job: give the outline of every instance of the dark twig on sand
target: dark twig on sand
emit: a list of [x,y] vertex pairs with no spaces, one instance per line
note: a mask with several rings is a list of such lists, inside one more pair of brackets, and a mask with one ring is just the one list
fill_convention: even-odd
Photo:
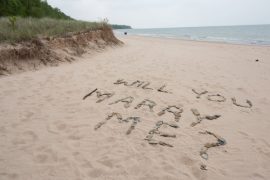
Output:
[[88,97],[90,96],[94,93],[96,93],[96,95],[98,99],[96,102],[96,103],[100,103],[105,100],[110,98],[115,94],[113,93],[101,93],[96,87],[96,89],[92,91],[88,94],[83,97],[83,101],[84,100]]
[[194,115],[195,116],[196,116],[197,121],[192,123],[191,126],[193,127],[200,123],[201,123],[201,121],[205,119],[210,120],[214,120],[219,118],[220,117],[222,116],[220,115],[209,115],[201,116],[200,112],[196,109],[194,108],[192,109],[191,110]]
[[225,102],[226,100],[227,99],[223,96],[219,94],[214,94],[216,95],[208,95],[207,98],[209,101],[221,102]]
[[172,94],[173,93],[166,90],[164,90],[166,86],[167,85],[164,85],[162,86],[156,91],[160,92]]
[[196,98],[200,99],[199,98],[203,95],[207,93],[208,93],[208,91],[204,91],[199,93],[200,92],[198,92],[194,89],[191,90],[196,94],[197,94]]
[[83,97],[83,101],[84,100],[88,97],[92,95],[92,94],[98,90],[97,88],[91,92]]
[[250,100],[246,100],[247,105],[241,105],[236,102],[236,98],[232,98],[232,101],[234,105],[245,108],[251,108],[253,105]]

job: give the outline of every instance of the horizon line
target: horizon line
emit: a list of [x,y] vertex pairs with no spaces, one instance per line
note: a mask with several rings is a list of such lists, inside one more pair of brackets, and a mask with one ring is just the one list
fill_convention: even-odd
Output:
[[178,26],[161,27],[149,27],[147,28],[148,27],[139,28],[131,26],[133,30],[134,29],[158,29],[173,28],[195,28],[210,27],[226,27],[241,26],[257,26],[270,25],[270,23],[266,24],[244,24],[240,25],[242,24],[238,25],[211,25],[195,26],[180,26],[176,27]]

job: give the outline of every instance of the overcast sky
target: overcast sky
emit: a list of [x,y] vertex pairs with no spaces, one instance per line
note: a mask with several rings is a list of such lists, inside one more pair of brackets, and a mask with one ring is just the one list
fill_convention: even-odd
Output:
[[96,21],[104,18],[108,18],[110,23],[119,24],[125,24],[130,25],[134,28],[174,27],[210,26],[227,25],[266,24],[270,24],[270,0],[47,0],[49,4],[60,9],[68,15],[76,19],[91,21]]

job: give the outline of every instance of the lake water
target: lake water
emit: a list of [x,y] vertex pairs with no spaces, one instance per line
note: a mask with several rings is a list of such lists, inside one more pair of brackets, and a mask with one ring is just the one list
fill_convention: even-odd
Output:
[[223,42],[238,44],[251,44],[266,45],[270,45],[270,25],[248,25],[246,26],[228,26],[206,27],[198,27],[176,28],[164,28],[142,29],[129,29],[115,30],[115,34],[124,34],[125,31],[129,34],[134,35],[146,36],[157,37],[174,38],[188,40],[206,41]]

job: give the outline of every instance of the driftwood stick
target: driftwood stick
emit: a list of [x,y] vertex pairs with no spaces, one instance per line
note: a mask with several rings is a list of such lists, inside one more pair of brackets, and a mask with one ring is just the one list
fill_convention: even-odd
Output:
[[[223,96],[219,94],[214,94],[216,95],[208,95],[207,98],[209,101],[221,102],[225,102],[226,100],[227,99]],[[212,98],[215,97],[217,98]]]
[[83,97],[83,101],[84,100],[88,97],[92,95],[92,94],[98,90],[97,88],[91,92]]
[[204,91],[199,93],[200,92],[198,92],[194,89],[191,90],[196,94],[197,94],[196,98],[200,99],[199,98],[203,95],[207,93],[208,93],[208,91]]
[[236,102],[236,98],[232,98],[232,101],[234,105],[245,108],[251,108],[253,105],[250,100],[246,100],[246,103],[249,105],[241,105]]

